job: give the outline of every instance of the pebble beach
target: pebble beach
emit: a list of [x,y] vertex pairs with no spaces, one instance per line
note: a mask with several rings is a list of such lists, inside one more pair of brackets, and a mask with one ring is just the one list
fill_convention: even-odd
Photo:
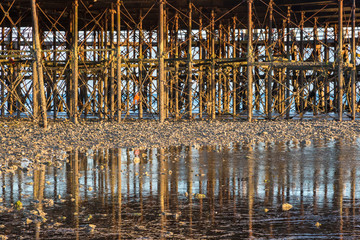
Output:
[[285,142],[292,141],[299,144],[308,145],[317,140],[334,140],[343,139],[350,143],[356,140],[360,135],[360,121],[346,121],[342,122],[321,120],[305,121],[258,121],[252,122],[223,120],[213,121],[192,121],[166,122],[162,124],[154,120],[126,121],[119,124],[110,122],[86,122],[75,125],[69,121],[50,122],[49,127],[45,130],[29,120],[7,120],[0,120],[0,165],[2,171],[9,171],[8,165],[28,161],[27,167],[33,168],[42,163],[53,164],[66,158],[66,152],[75,149],[84,150],[106,148],[138,148],[142,149],[183,145],[197,148],[206,145],[228,145],[232,143],[239,144],[251,144],[261,142],[267,143],[272,142]]

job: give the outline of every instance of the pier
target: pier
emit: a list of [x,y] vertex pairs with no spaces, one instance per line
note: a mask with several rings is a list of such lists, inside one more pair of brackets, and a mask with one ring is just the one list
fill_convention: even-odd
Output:
[[360,10],[356,0],[225,0],[221,1],[207,0],[73,0],[55,1],[33,0],[2,0],[0,4],[0,117],[31,118],[46,127],[49,119],[66,118],[76,123],[84,119],[103,119],[120,122],[127,118],[146,119],[153,118],[159,121],[187,119],[215,119],[225,117],[250,121],[258,119],[284,119],[301,118],[307,114],[314,117],[322,115],[339,120],[357,118],[359,99],[360,41]]

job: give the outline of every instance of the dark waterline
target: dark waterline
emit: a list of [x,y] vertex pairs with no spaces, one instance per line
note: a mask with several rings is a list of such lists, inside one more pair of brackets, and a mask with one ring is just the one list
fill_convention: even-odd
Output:
[[[146,239],[172,238],[195,239],[203,238],[242,239],[250,238],[293,239],[360,239],[359,176],[359,142],[351,145],[343,141],[322,142],[308,146],[294,143],[286,143],[246,145],[232,145],[224,147],[173,147],[161,149],[139,150],[140,162],[135,157],[135,149],[116,149],[81,152],[69,152],[67,162],[60,166],[44,165],[32,172],[28,172],[24,165],[0,176],[2,188],[0,197],[4,201],[0,202],[0,234],[12,239],[23,237],[27,239],[77,239],[90,238],[125,239],[131,238]],[[23,205],[22,210],[16,210],[13,206],[19,199]],[[281,208],[284,203],[292,204],[292,209],[285,211]]]

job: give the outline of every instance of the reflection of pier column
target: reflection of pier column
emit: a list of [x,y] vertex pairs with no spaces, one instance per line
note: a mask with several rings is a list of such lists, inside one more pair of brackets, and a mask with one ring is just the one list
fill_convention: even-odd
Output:
[[150,181],[149,188],[150,198],[152,201],[153,193],[152,189],[153,175],[153,154],[152,149],[149,149],[148,156],[149,156],[149,160],[150,164],[149,163],[150,174],[150,178],[149,183]]
[[[171,207],[172,209],[176,208],[176,213],[178,210],[178,167],[178,161],[171,161],[171,168],[173,172],[170,178],[170,193],[171,201],[170,199]],[[170,154],[173,156],[178,156],[179,154],[177,153],[178,147],[170,147]]]
[[[33,190],[34,200],[37,200],[36,207],[39,211],[43,211],[43,204],[42,202],[44,198],[45,180],[45,166],[41,166],[41,169],[39,170],[35,170],[34,173],[34,181]],[[36,239],[40,239],[41,221],[37,221],[35,224],[35,237]]]
[[210,213],[211,219],[211,223],[214,224],[215,222],[215,184],[216,179],[215,162],[215,158],[214,153],[210,147],[207,147],[206,151],[210,152],[208,156],[208,162],[209,167],[208,174],[207,193],[209,200]]
[[119,233],[118,239],[120,240],[122,235],[121,233],[122,215],[121,217],[122,209],[122,187],[122,175],[121,170],[122,172],[121,157],[121,149],[118,149],[117,152],[117,170],[118,168],[117,175],[117,185],[118,203],[118,235]]
[[161,214],[161,220],[160,218],[161,226],[161,239],[164,239],[163,233],[165,232],[166,228],[166,222],[165,207],[165,203],[166,193],[167,183],[166,174],[161,174],[161,172],[165,167],[164,154],[164,150],[165,149],[161,148],[159,150],[159,161],[158,161],[160,165],[159,178],[159,198]]
[[253,215],[254,195],[254,188],[255,190],[254,181],[254,163],[253,150],[251,146],[250,146],[248,150],[247,160],[248,164],[248,203],[249,227],[249,238],[252,238],[253,236]]
[[80,200],[79,191],[79,154],[78,150],[76,150],[74,151],[73,174],[73,195],[75,200],[74,203],[75,225],[76,233],[76,239],[79,239],[79,204]]
[[129,203],[130,199],[130,160],[131,162],[130,157],[130,151],[128,147],[126,150],[126,170],[127,172],[126,177],[127,193],[127,200]]
[[139,166],[139,170],[138,168],[139,174],[138,172],[139,180],[139,191],[140,207],[140,211],[141,215],[140,218],[140,224],[143,220],[144,213],[143,204],[143,181],[144,173],[143,175],[144,163],[144,159],[141,159]]
[[[303,218],[305,213],[304,210],[304,179],[305,181],[304,172],[304,161],[300,161],[300,172],[299,170],[300,178],[300,214]],[[300,159],[305,159],[305,157],[303,152],[304,150],[302,145],[301,147],[301,155]]]
[[356,218],[356,169],[357,171],[356,166],[355,159],[351,159],[352,165],[350,177],[351,181],[351,205],[353,217],[354,222]]
[[189,203],[189,229],[191,235],[192,233],[192,217],[193,194],[192,190],[193,186],[192,159],[192,148],[190,145],[188,151],[187,165],[188,169],[187,170],[187,188]]
[[111,162],[110,163],[110,190],[112,211],[112,223],[114,226],[116,221],[115,218],[115,199],[116,201],[115,193],[116,175],[116,156],[115,149],[110,149],[110,158],[109,158]]
[[342,238],[343,230],[343,198],[344,188],[343,163],[341,163],[345,160],[343,159],[342,154],[344,154],[342,150],[342,143],[340,140],[335,146],[338,150],[336,154],[337,154],[336,159],[334,177],[334,184],[333,182],[334,188],[333,199],[334,207],[339,213],[339,237]]
[[[316,159],[314,159],[314,165],[313,182],[313,213],[316,214],[318,213],[317,206],[317,199],[318,181],[318,176],[320,173],[318,160]],[[319,147],[321,147],[320,145]]]

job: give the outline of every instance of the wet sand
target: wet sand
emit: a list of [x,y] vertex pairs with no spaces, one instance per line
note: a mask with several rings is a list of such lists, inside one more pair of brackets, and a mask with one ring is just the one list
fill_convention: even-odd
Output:
[[127,121],[120,124],[108,122],[88,122],[76,125],[68,121],[51,122],[48,129],[41,128],[37,124],[27,120],[14,120],[2,119],[0,123],[0,163],[2,170],[6,170],[7,163],[16,163],[26,159],[30,162],[29,166],[35,166],[41,163],[53,164],[66,158],[66,151],[73,149],[127,148],[138,148],[143,149],[150,148],[185,145],[197,148],[203,145],[227,145],[231,143],[249,144],[257,142],[281,142],[294,141],[308,146],[312,141],[320,139],[330,140],[341,139],[351,142],[360,136],[360,122],[354,121],[339,122],[335,121],[258,121],[251,123],[240,121],[196,121],[166,122],[162,125],[156,121],[145,120],[141,121]]

